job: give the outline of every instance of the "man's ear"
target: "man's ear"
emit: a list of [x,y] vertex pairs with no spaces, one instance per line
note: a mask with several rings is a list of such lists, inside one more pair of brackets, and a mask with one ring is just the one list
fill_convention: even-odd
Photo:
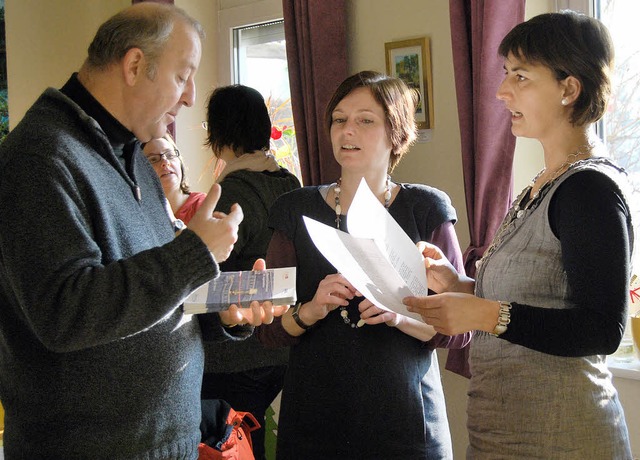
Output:
[[572,76],[569,76],[562,81],[564,88],[562,98],[567,100],[567,105],[569,105],[577,100],[582,90],[582,85],[580,81],[576,78]]
[[144,54],[140,48],[130,48],[122,59],[122,70],[124,79],[127,85],[134,86],[140,77],[144,77],[145,75],[147,63]]

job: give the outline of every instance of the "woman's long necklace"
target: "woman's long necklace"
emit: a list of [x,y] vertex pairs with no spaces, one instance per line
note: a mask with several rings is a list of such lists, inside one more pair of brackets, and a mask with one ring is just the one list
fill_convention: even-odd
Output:
[[[476,269],[485,261],[486,261],[497,248],[504,240],[516,219],[520,219],[525,216],[526,211],[536,202],[542,192],[548,188],[563,174],[564,174],[580,155],[590,155],[594,146],[588,143],[581,146],[573,153],[568,155],[560,167],[539,187],[535,193],[531,194],[531,191],[539,178],[543,175],[547,168],[544,168],[538,172],[531,182],[517,197],[492,242],[481,258],[476,264]],[[528,195],[529,198],[523,206],[523,202]]]
[[[339,178],[334,186],[335,208],[336,219],[335,220],[337,229],[340,229],[341,215],[340,195],[341,189],[341,178]],[[346,307],[340,305],[340,315],[342,318],[344,323],[352,328],[358,328],[363,326],[367,323],[361,318],[357,323],[353,323],[348,316],[348,311]],[[391,191],[391,178],[389,174],[387,176],[385,188],[383,196],[384,200],[384,206],[387,210],[389,208],[392,194]]]
[[[341,217],[340,192],[341,194],[341,178],[339,178],[334,186],[334,190],[335,210],[336,218],[335,220],[337,229],[340,229]],[[390,175],[387,175],[386,183],[383,198],[384,196],[384,206],[387,210],[389,207],[392,193],[391,192],[391,179]]]

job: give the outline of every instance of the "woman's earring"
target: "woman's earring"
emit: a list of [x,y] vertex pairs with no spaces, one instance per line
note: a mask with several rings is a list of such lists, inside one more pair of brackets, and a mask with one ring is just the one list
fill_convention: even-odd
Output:
[[568,104],[568,99],[566,98],[562,98],[561,103],[564,107],[565,106]]

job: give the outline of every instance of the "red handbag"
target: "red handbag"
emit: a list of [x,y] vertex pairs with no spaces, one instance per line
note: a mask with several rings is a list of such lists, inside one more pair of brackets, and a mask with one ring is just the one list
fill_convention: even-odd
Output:
[[219,410],[228,410],[222,435],[217,439],[210,439],[200,443],[198,447],[199,455],[198,460],[256,460],[253,454],[251,432],[261,427],[260,424],[252,414],[248,412],[237,412],[225,403]]

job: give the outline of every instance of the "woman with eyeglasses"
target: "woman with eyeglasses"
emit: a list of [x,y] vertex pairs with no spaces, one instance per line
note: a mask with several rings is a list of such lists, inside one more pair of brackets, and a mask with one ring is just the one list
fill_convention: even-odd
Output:
[[175,218],[187,224],[207,195],[201,192],[192,192],[186,180],[184,164],[171,134],[167,133],[161,138],[154,139],[144,144],[143,149],[144,154],[151,164],[159,177],[165,194]]

